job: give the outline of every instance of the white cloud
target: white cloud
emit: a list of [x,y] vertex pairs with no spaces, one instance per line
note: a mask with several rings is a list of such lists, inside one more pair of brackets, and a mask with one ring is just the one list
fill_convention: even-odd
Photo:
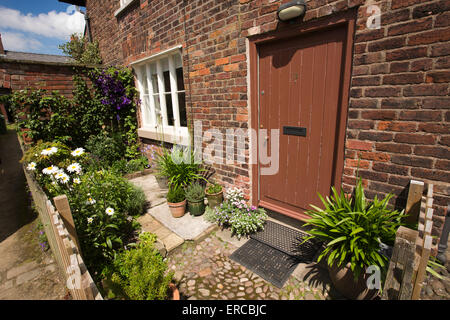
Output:
[[82,33],[84,30],[84,25],[85,23],[83,14],[72,10],[65,12],[61,12],[51,11],[47,13],[42,13],[37,15],[27,14],[22,14],[20,11],[3,7],[0,7],[0,28],[5,29],[11,29],[24,32],[29,32],[51,38],[57,38],[63,40],[69,40],[71,34],[76,33]]
[[23,51],[28,52],[37,50],[43,47],[43,44],[39,41],[21,33],[11,32],[1,32],[2,42],[5,50],[14,51]]

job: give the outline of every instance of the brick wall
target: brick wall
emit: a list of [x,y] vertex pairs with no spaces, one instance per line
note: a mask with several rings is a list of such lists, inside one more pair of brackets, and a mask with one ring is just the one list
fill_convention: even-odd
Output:
[[[348,193],[355,184],[357,169],[364,182],[369,197],[383,196],[389,191],[396,195],[394,202],[404,206],[409,179],[416,179],[435,184],[435,215],[434,234],[438,235],[442,227],[444,210],[450,199],[449,147],[450,141],[449,111],[450,49],[450,1],[394,0],[375,1],[353,0],[310,0],[303,22],[318,19],[352,8],[357,8],[357,28],[355,36],[352,78],[348,116],[344,173],[342,179],[344,188]],[[266,0],[226,0],[222,1],[204,0],[181,1],[169,0],[137,1],[116,18],[113,12],[119,8],[119,1],[102,2],[87,0],[87,7],[94,39],[99,40],[102,57],[107,64],[126,64],[177,45],[183,45],[183,63],[187,100],[188,118],[202,120],[205,129],[212,127],[220,129],[249,127],[249,110],[247,72],[246,37],[253,35],[290,28],[290,24],[277,22],[276,11],[282,1]],[[227,185],[233,184],[251,190],[249,164],[224,165],[217,165],[217,177]],[[381,29],[368,29],[366,23],[370,14],[366,12],[370,4],[377,4],[381,10]],[[248,160],[248,150],[236,150],[236,153],[245,153]]]
[[0,61],[0,87],[11,89],[12,91],[16,90],[20,90],[28,88],[43,89],[50,91],[56,90],[67,97],[72,97],[73,84],[72,79],[74,72],[73,66],[69,65],[48,64],[40,63],[12,62],[2,60],[4,61]]

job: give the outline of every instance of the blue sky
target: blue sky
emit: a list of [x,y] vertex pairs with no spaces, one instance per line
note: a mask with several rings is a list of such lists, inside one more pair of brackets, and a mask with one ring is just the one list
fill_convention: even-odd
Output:
[[[63,54],[57,46],[68,41],[72,33],[83,33],[84,29],[84,16],[80,13],[75,11],[75,7],[57,0],[0,0],[0,31],[2,38],[4,50],[52,54]],[[86,8],[80,8],[84,11]]]

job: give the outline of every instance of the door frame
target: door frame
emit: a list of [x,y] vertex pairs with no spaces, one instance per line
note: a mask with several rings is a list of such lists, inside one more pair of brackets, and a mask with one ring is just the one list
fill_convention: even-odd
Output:
[[[340,186],[344,167],[345,141],[351,77],[352,68],[353,46],[357,13],[357,9],[351,9],[335,15],[300,24],[293,27],[289,25],[287,30],[282,30],[254,36],[248,38],[249,42],[250,86],[250,114],[251,128],[255,130],[259,130],[259,96],[258,91],[259,84],[258,63],[259,59],[258,48],[259,45],[290,38],[301,37],[309,33],[318,32],[326,32],[337,27],[345,26],[347,32],[342,61],[343,68],[343,72],[341,76],[342,82],[339,95],[339,107],[340,118],[337,125],[339,134],[336,138],[336,146],[337,154],[335,158],[335,167],[333,181],[335,186]],[[303,213],[294,212],[266,202],[260,201],[259,197],[260,189],[259,158],[258,141],[252,141],[252,147],[256,149],[256,161],[252,161],[251,169],[252,197],[252,204],[256,206],[261,206],[299,220],[306,220],[310,217]]]

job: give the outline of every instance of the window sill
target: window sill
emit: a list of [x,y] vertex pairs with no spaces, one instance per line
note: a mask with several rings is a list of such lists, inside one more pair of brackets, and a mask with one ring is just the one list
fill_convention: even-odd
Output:
[[141,138],[151,139],[153,140],[162,141],[173,144],[184,145],[190,145],[190,139],[189,134],[187,128],[182,128],[180,133],[176,133],[173,129],[167,128],[164,130],[164,134],[160,131],[155,131],[154,129],[146,127],[138,128],[138,136]]
[[137,0],[130,0],[130,1],[121,7],[119,9],[115,11],[114,16],[116,17],[118,16],[133,3]]

